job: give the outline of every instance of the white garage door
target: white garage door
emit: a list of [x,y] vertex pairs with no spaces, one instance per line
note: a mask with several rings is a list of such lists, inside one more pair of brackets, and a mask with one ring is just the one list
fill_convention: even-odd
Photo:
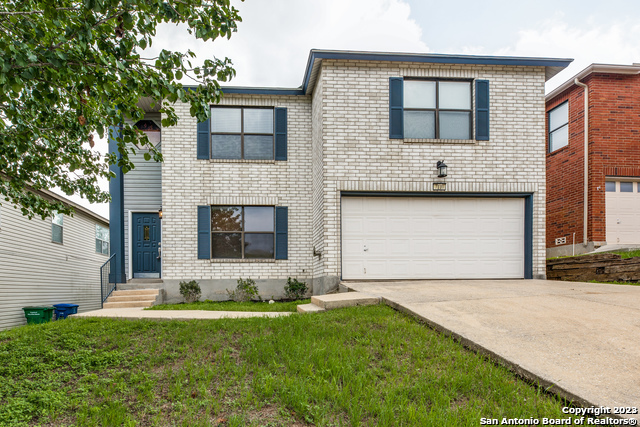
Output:
[[622,181],[606,181],[606,240],[608,244],[640,244],[640,182]]
[[447,279],[470,278],[524,278],[524,198],[376,197],[342,197],[342,279]]

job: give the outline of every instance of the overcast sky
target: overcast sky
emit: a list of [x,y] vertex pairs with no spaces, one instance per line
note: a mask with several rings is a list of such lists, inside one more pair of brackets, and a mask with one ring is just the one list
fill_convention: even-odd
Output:
[[[433,1],[427,0],[249,0],[243,2],[233,1],[243,20],[231,39],[207,43],[197,42],[181,28],[172,26],[160,27],[152,49],[184,50],[191,49],[201,60],[215,56],[232,58],[238,76],[229,84],[242,86],[297,87],[301,84],[310,49],[370,50],[377,51],[553,57],[574,59],[572,65],[549,81],[546,88],[547,93],[592,63],[629,64],[640,61],[640,2],[631,0],[587,1],[539,0]],[[78,198],[74,200],[108,218],[108,205],[90,205]],[[100,141],[100,147],[106,149],[106,142]]]

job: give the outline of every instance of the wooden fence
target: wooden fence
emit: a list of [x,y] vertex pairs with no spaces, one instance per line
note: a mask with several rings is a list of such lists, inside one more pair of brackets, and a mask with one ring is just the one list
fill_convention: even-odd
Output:
[[612,281],[631,282],[636,282],[640,281],[640,257],[622,259],[620,255],[607,253],[602,254],[597,254],[547,260],[547,279],[554,280],[579,281],[597,281],[608,282]]

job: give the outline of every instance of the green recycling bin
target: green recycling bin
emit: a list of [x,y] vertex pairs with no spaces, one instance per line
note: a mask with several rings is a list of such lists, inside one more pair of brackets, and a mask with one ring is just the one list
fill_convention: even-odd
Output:
[[36,324],[45,323],[51,321],[54,311],[54,307],[42,306],[33,306],[31,307],[23,307],[24,314],[26,318],[28,324]]

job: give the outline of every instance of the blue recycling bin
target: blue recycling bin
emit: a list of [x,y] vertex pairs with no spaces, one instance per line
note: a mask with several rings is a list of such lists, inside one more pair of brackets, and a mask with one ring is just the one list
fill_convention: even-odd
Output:
[[69,304],[64,303],[64,304],[53,304],[55,311],[56,320],[62,319],[66,319],[68,315],[76,314],[78,309],[79,305],[75,304]]

